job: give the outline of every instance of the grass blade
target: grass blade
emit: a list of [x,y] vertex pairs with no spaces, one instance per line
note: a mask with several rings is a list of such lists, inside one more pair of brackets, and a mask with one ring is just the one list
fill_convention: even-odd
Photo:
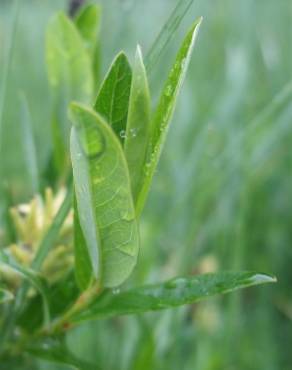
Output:
[[145,63],[146,67],[148,73],[150,73],[168,44],[171,40],[174,34],[188,10],[191,6],[194,0],[180,0],[162,29],[149,51],[145,59]]
[[24,148],[24,157],[31,182],[32,188],[32,194],[36,194],[40,191],[39,180],[39,175],[37,159],[35,143],[32,124],[32,120],[27,100],[25,96],[21,93],[21,109],[20,126],[23,146]]

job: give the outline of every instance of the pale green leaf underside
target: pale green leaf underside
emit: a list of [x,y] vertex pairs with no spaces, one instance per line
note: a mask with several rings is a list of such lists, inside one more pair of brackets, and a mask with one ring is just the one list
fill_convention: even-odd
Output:
[[15,261],[7,254],[2,251],[0,253],[0,277],[1,275],[1,264],[5,265],[17,274],[24,278],[28,280],[31,285],[41,294],[43,302],[44,320],[47,325],[50,319],[49,311],[48,296],[48,288],[45,280],[37,273],[33,270],[25,267],[19,264]]
[[114,60],[102,84],[94,105],[94,109],[103,116],[112,127],[118,137],[123,141],[123,133],[125,133],[128,110],[129,99],[131,86],[132,72],[127,58],[125,54],[121,51]]
[[93,56],[95,48],[96,48],[98,35],[100,27],[101,10],[100,6],[93,4],[89,4],[81,9],[77,15],[75,19],[75,23],[78,30],[84,42],[86,48],[91,56]]
[[70,99],[76,99],[83,102],[90,102],[93,89],[93,81],[89,56],[86,50],[81,37],[72,21],[64,13],[58,13],[50,22],[47,30],[46,45],[46,57],[48,69],[49,81],[53,88],[62,88],[63,93],[69,96]]
[[252,272],[222,272],[224,273],[207,274],[183,278],[179,277],[164,283],[144,286],[123,291],[119,293],[109,292],[98,298],[86,309],[72,318],[72,322],[76,323],[92,319],[129,314],[134,314],[170,308],[192,303],[220,294],[231,292],[235,290],[259,284],[275,282],[275,278],[264,274],[260,274]]
[[77,206],[76,197],[74,197],[74,245],[75,267],[75,275],[78,286],[82,291],[87,289],[90,285],[92,281],[93,272],[90,258],[88,250],[86,245],[86,241],[80,224],[78,211]]
[[144,165],[149,141],[150,125],[150,106],[151,106],[149,89],[146,72],[144,65],[140,47],[138,46],[136,54],[132,80],[127,123],[127,127],[124,145],[124,150],[128,165],[130,175],[133,198],[135,204],[141,187],[144,175]]
[[165,83],[158,105],[156,109],[151,123],[150,148],[145,166],[143,186],[140,192],[137,204],[137,213],[140,214],[143,208],[151,183],[155,171],[158,163],[165,140],[168,129],[175,107],[177,98],[182,86],[189,64],[198,30],[202,20],[200,18],[191,28],[186,36],[176,57],[175,62]]
[[[100,269],[98,277],[101,281],[102,286],[111,287],[119,285],[128,277],[136,263],[139,245],[138,227],[131,192],[129,175],[126,161],[119,141],[109,125],[101,116],[90,109],[77,103],[72,103],[70,111],[71,119],[73,124],[71,140],[71,153],[76,194],[80,222],[94,268],[95,258],[91,252],[91,240],[88,236],[92,231],[92,225],[99,240],[97,247],[100,258]],[[90,226],[87,221],[90,212]]]
[[2,304],[10,301],[14,299],[14,295],[9,291],[5,289],[0,287],[0,304]]

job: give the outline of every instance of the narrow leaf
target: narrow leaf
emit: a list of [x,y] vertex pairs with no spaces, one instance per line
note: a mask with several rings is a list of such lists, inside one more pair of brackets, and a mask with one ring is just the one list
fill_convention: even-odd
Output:
[[124,150],[129,169],[133,198],[135,204],[142,185],[144,174],[144,165],[149,141],[150,127],[150,96],[146,72],[144,65],[140,47],[138,46],[136,54],[132,80],[127,123],[127,128],[124,146]]
[[45,280],[38,274],[34,271],[19,264],[11,257],[7,254],[0,250],[0,263],[4,264],[14,271],[17,274],[28,280],[41,295],[43,302],[44,320],[45,324],[49,323],[50,318],[49,309],[48,298],[47,300],[48,292],[48,288]]
[[148,160],[145,165],[143,189],[141,189],[137,203],[137,213],[140,214],[144,206],[154,173],[158,163],[165,140],[169,125],[171,119],[174,111],[177,98],[182,86],[192,53],[197,33],[202,20],[200,19],[193,25],[185,38],[179,51],[172,69],[171,70],[164,87],[156,110],[151,125],[151,134],[150,151],[148,155]]
[[95,277],[106,287],[113,287],[120,284],[128,277],[136,263],[139,245],[138,229],[131,192],[129,175],[127,165],[122,148],[116,136],[108,124],[101,116],[90,109],[77,103],[72,103],[70,112],[73,125],[71,139],[71,153],[78,211],[82,230],[85,238],[93,269],[96,273]]
[[102,115],[111,126],[117,135],[123,141],[126,131],[126,125],[130,92],[131,87],[132,71],[125,53],[121,52],[117,56],[113,62],[103,82],[97,97],[94,107],[95,110]]
[[105,293],[94,302],[85,310],[72,318],[72,322],[75,323],[92,319],[129,314],[134,314],[170,308],[192,303],[208,298],[215,295],[231,292],[235,290],[259,284],[275,282],[276,278],[263,274],[259,274],[251,272],[224,272],[226,273],[207,274],[184,278],[176,278],[164,283],[144,286],[116,293],[110,292]]
[[74,243],[75,265],[75,275],[77,283],[79,287],[82,291],[87,289],[89,287],[92,280],[92,268],[90,258],[86,244],[86,241],[81,228],[77,206],[76,197],[74,199]]
[[5,303],[14,299],[14,295],[9,291],[8,290],[1,287],[0,290],[0,304],[1,304]]
[[84,42],[85,46],[89,53],[91,57],[93,57],[97,43],[98,35],[100,27],[101,10],[100,6],[93,4],[89,4],[81,9],[77,15],[75,19],[75,24],[81,35]]

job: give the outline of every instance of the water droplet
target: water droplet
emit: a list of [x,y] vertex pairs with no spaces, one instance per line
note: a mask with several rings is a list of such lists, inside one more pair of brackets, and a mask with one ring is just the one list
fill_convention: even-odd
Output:
[[134,128],[130,129],[130,135],[133,139],[134,138],[137,136],[138,130],[137,128]]
[[187,280],[188,279],[180,278],[176,278],[166,283],[166,287],[170,289],[183,288],[188,286],[189,284]]
[[167,97],[171,96],[172,92],[172,87],[173,86],[169,85],[166,87],[165,94]]
[[183,69],[185,66],[186,62],[186,58],[183,58],[181,62],[181,68]]
[[112,291],[113,294],[116,295],[120,293],[120,288],[114,288]]
[[122,138],[126,138],[126,131],[125,130],[121,130],[120,133],[120,137]]

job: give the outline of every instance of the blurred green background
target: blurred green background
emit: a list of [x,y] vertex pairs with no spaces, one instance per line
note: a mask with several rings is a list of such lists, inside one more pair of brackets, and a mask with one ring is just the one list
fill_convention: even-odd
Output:
[[[102,370],[179,370],[292,370],[292,314],[292,149],[292,2],[288,0],[195,0],[181,26],[151,75],[151,89],[155,100],[184,33],[192,21],[202,14],[204,18],[195,51],[162,158],[142,222],[142,249],[136,271],[128,285],[163,280],[176,275],[219,270],[256,270],[276,274],[279,284],[251,289],[191,306],[152,314],[94,322],[74,330],[67,339],[71,349],[82,358],[94,361]],[[52,145],[50,135],[50,102],[44,54],[44,38],[47,21],[55,11],[68,8],[68,1],[52,0],[22,0],[8,78],[8,87],[4,107],[1,158],[1,168],[13,203],[27,201],[33,196],[20,123],[21,113],[19,95],[22,90],[27,97],[31,112],[37,149],[38,166],[41,173],[45,170]],[[117,51],[125,49],[132,60],[138,42],[146,53],[178,0],[102,0],[103,15],[101,37],[103,74]],[[12,1],[0,0],[0,80],[3,84],[3,71],[11,37]],[[36,369],[61,369],[61,366],[38,362]],[[35,367],[28,361],[30,370]],[[0,210],[6,208],[3,201]]]

